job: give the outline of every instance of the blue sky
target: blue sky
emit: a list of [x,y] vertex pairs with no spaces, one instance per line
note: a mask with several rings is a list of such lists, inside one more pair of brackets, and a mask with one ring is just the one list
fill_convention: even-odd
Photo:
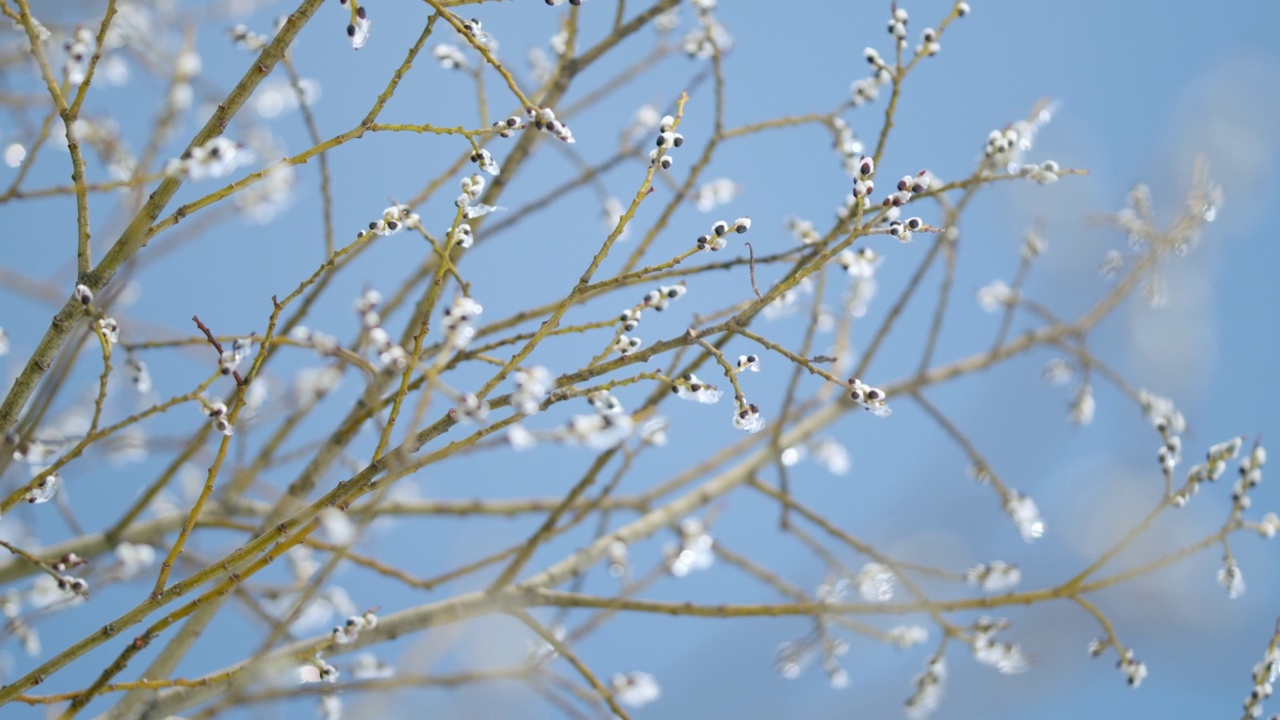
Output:
[[[984,192],[964,220],[955,309],[937,355],[946,360],[984,349],[997,324],[971,301],[978,287],[1012,277],[1024,231],[1041,221],[1051,249],[1033,271],[1027,293],[1064,313],[1077,312],[1108,287],[1094,271],[1106,250],[1125,246],[1121,234],[1089,219],[1120,208],[1134,182],[1148,183],[1163,218],[1179,209],[1195,157],[1204,156],[1226,199],[1200,246],[1168,267],[1169,304],[1157,310],[1132,302],[1099,327],[1089,346],[1137,385],[1174,398],[1188,418],[1187,456],[1232,435],[1279,437],[1275,272],[1280,256],[1275,240],[1280,56],[1274,37],[1280,5],[1245,1],[1213,15],[1156,2],[978,3],[909,78],[881,168],[886,178],[927,168],[945,179],[970,173],[988,132],[1025,116],[1041,97],[1058,103],[1030,156],[1090,171],[1048,187],[1007,185]],[[986,490],[967,481],[964,456],[914,407],[904,401],[888,421],[849,417],[832,429],[854,456],[851,474],[835,478],[810,465],[795,474],[799,497],[891,554],[960,568],[997,557],[1024,567],[1024,588],[1054,584],[1081,568],[1157,500],[1162,484],[1153,459],[1159,442],[1137,409],[1099,382],[1097,421],[1081,429],[1066,423],[1069,388],[1047,388],[1037,375],[1052,353],[1042,352],[943,387],[928,396],[971,434],[1008,481],[1037,498],[1050,530],[1042,541],[1024,546]],[[1276,620],[1276,548],[1243,536],[1232,545],[1250,588],[1231,602],[1214,582],[1218,550],[1095,598],[1152,671],[1140,691],[1127,689],[1112,657],[1090,661],[1083,648],[1098,631],[1091,617],[1065,601],[1011,611],[1011,636],[1036,660],[1026,675],[1001,677],[952,647],[947,697],[935,718],[1192,717],[1236,712]],[[846,660],[852,686],[832,691],[817,667],[788,682],[771,668],[775,646],[807,630],[796,620],[699,621],[627,615],[584,643],[579,651],[602,674],[641,668],[658,676],[665,696],[636,717],[895,717],[931,645],[901,653],[858,640]],[[188,243],[175,233],[155,239],[136,275],[144,293],[129,318],[143,337],[186,335],[194,313],[223,333],[261,332],[271,293],[285,294],[322,259],[315,162],[299,169],[297,194],[288,210],[267,227],[233,219]],[[832,109],[847,98],[850,82],[865,75],[864,46],[889,50],[888,3],[805,0],[777,4],[722,0],[717,15],[736,41],[725,64],[728,125]],[[751,215],[757,253],[789,247],[786,217],[826,219],[849,187],[824,133],[804,128],[763,134],[725,147],[705,176],[733,178],[742,192],[721,214]],[[598,193],[587,188],[472,253],[477,294],[493,317],[568,289],[602,232]],[[425,5],[369,1],[374,30],[367,47],[352,53],[342,32],[344,10],[328,2],[298,40],[293,61],[322,88],[315,110],[322,138],[356,124],[422,28]],[[332,153],[338,241],[342,242],[395,198],[408,198],[463,148],[460,139],[369,136]],[[74,221],[62,199],[0,205],[0,265],[61,292],[73,285]],[[416,480],[423,494],[442,497],[507,496],[562,490],[586,462],[583,455],[550,450],[530,463],[507,454],[448,463]],[[465,525],[441,519],[405,538],[379,535],[373,548],[424,575],[525,537],[533,520]],[[671,104],[700,66],[676,56],[571,122],[582,158],[606,158],[640,104]],[[741,492],[726,500],[716,537],[805,587],[822,582],[823,566],[776,530],[776,508]],[[495,621],[396,642],[386,657],[418,671],[522,653],[524,634],[513,622]],[[381,118],[386,122],[477,123],[472,86],[422,55]],[[224,30],[236,21],[265,32],[286,3],[249,3],[254,12],[231,18],[220,4],[188,4],[211,9],[193,34],[205,61],[197,98],[207,99],[239,78],[249,57],[230,48]],[[518,77],[527,78],[526,49],[546,44],[565,8],[518,0],[468,8],[495,38]],[[420,247],[386,242],[354,266],[310,324],[345,337],[354,328],[348,302],[366,283],[389,290],[421,256]],[[128,83],[92,92],[86,111],[116,120],[137,149],[164,84],[136,66]],[[421,694],[440,717],[556,717],[515,688]],[[0,377],[14,374],[45,328],[52,306],[0,285],[0,319],[14,350],[0,361]],[[1182,514],[1162,522],[1134,557],[1166,550],[1214,529],[1229,508],[1228,487],[1210,487]],[[777,599],[728,567],[654,588],[652,597],[721,602]],[[933,274],[926,294],[872,368],[877,383],[912,373],[940,277]],[[104,466],[67,490],[82,504],[115,510],[164,459],[137,466]],[[885,246],[877,318],[927,245]],[[355,576],[340,577],[357,603],[401,610],[425,598]],[[709,278],[647,332],[670,336],[729,284]],[[686,106],[684,162],[691,162],[709,127],[713,99],[702,85]],[[650,33],[584,75],[571,102],[650,50]],[[158,382],[174,392],[212,367],[192,354],[154,367]],[[683,210],[659,244],[662,254],[683,246],[717,218]],[[262,121],[284,153],[308,147],[296,110]],[[95,249],[100,253],[124,218],[111,195],[93,197]],[[182,668],[191,675],[233,660],[242,638],[219,637]],[[687,438],[645,469],[658,482],[697,457],[702,448]],[[584,41],[602,36],[613,17],[613,2],[593,0],[582,7]],[[883,100],[844,115],[864,142],[873,143],[883,118]],[[48,651],[94,630],[91,619],[42,625]],[[26,186],[66,182],[66,154],[48,150]],[[951,7],[942,0],[909,3],[912,37]],[[626,165],[602,178],[608,193],[627,198],[644,168]],[[419,210],[429,227],[443,230],[453,213],[447,194]],[[53,690],[83,685],[100,653],[53,679]],[[492,72],[486,78],[494,117],[518,107]],[[502,204],[518,208],[545,184],[527,175]],[[1253,518],[1280,507],[1280,497],[1265,483],[1254,496]],[[546,151],[546,184],[573,171],[566,156]],[[9,115],[0,125],[0,144],[21,140],[30,126]],[[680,420],[728,426],[721,406]],[[176,154],[198,124],[189,118],[161,156]],[[552,562],[582,539],[553,543],[536,561]],[[139,596],[115,589],[99,601],[124,608]],[[217,188],[216,181],[183,188],[179,203]],[[66,528],[41,519],[40,530],[58,537]],[[636,552],[656,561],[662,540]],[[592,578],[587,587],[607,593],[609,578]]]

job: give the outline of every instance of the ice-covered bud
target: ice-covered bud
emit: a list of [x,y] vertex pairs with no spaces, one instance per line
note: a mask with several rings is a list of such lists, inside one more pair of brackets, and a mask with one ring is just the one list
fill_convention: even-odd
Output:
[[997,560],[989,563],[979,564],[970,568],[966,573],[966,581],[970,584],[975,585],[988,592],[998,592],[1011,589],[1020,583],[1021,575],[1018,567]]
[[622,324],[622,328],[624,332],[633,332],[638,326],[641,319],[641,312],[629,308],[624,310],[620,316],[619,320]]
[[678,136],[676,133],[667,131],[660,133],[657,137],[656,144],[657,148],[678,147],[677,138],[679,138],[679,145],[683,142],[682,136]]
[[501,171],[499,163],[495,160],[490,152],[486,149],[482,149],[473,155],[473,161],[478,163],[481,170],[493,176],[499,175]]
[[67,81],[73,85],[79,85],[86,80],[90,60],[97,47],[96,38],[90,29],[85,27],[78,27],[73,37],[64,43],[64,49],[67,55],[65,70]]
[[30,504],[41,504],[47,502],[56,495],[61,476],[56,472],[49,472],[34,485],[28,489],[23,498]]
[[433,50],[433,55],[443,68],[448,69],[461,69],[469,67],[465,56],[460,49],[453,45],[449,44],[437,44]]
[[1207,458],[1210,463],[1221,462],[1233,459],[1239,454],[1243,442],[1243,438],[1238,436],[1216,444],[1210,447],[1207,453]]
[[887,394],[882,389],[868,385],[856,378],[851,378],[848,382],[850,389],[850,399],[861,404],[868,410],[881,417],[887,417],[891,412],[887,402]]
[[629,565],[628,549],[626,544],[619,540],[612,540],[606,548],[606,556],[608,563],[610,575],[614,577],[623,577],[628,573]]
[[744,403],[740,404],[733,417],[733,426],[737,429],[750,433],[755,433],[765,428],[766,423],[761,416],[758,405]]
[[661,693],[661,689],[654,676],[648,673],[640,672],[630,672],[625,675],[619,674],[614,675],[611,682],[613,693],[619,703],[632,707],[638,708],[657,700]]
[[1267,539],[1273,539],[1280,530],[1280,517],[1275,513],[1267,513],[1257,525],[1257,530],[1261,536]]
[[716,386],[707,384],[698,379],[695,374],[689,373],[671,387],[679,398],[706,404],[714,404],[721,398],[721,392]]
[[1146,665],[1135,658],[1131,649],[1125,647],[1120,654],[1120,659],[1117,663],[1117,667],[1121,673],[1126,676],[1126,681],[1132,688],[1137,688],[1147,676],[1148,673]]
[[540,366],[534,366],[527,369],[517,371],[513,377],[516,386],[516,390],[511,397],[512,406],[522,415],[532,415],[538,411],[542,402],[554,387],[554,380],[551,373],[547,368]]
[[1226,558],[1223,567],[1217,571],[1217,581],[1226,591],[1230,599],[1237,599],[1245,592],[1245,583],[1240,569],[1233,558]]
[[886,566],[878,563],[868,563],[862,567],[854,581],[860,595],[865,601],[880,603],[887,602],[893,598],[895,586],[896,577],[892,570]]
[[701,251],[718,251],[727,246],[727,241],[721,235],[715,235],[707,234],[699,237],[696,242],[697,248]]
[[612,347],[615,351],[624,356],[639,349],[642,345],[642,340],[637,337],[629,337],[625,335],[619,335]]
[[110,317],[105,317],[98,320],[97,324],[103,338],[109,345],[113,345],[119,342],[119,326],[116,320]]
[[144,394],[150,392],[152,388],[152,380],[145,362],[130,353],[126,363],[130,371],[130,378],[136,389],[140,393]]
[[487,401],[482,401],[473,393],[466,393],[463,397],[461,402],[457,408],[457,415],[461,420],[479,424],[483,424],[487,419],[489,411],[489,405]]
[[1015,302],[1018,294],[1002,280],[996,280],[980,289],[977,294],[979,304],[985,312],[995,312]]
[[367,42],[371,29],[371,21],[368,17],[364,6],[358,8],[356,16],[353,20],[347,27],[347,32],[353,49],[358,50],[362,48]]
[[1004,501],[1004,509],[1006,513],[1018,529],[1024,541],[1030,542],[1044,535],[1045,524],[1034,501],[1029,497],[1016,490],[1009,490]]

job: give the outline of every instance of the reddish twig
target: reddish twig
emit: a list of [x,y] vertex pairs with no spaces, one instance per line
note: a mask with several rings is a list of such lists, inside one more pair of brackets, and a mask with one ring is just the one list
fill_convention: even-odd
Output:
[[[223,356],[224,351],[220,343],[208,327],[200,320],[198,316],[193,315],[193,320],[199,329],[205,336],[218,353],[219,362]],[[237,386],[243,386],[244,380],[237,370],[232,370],[230,373],[236,382]]]

